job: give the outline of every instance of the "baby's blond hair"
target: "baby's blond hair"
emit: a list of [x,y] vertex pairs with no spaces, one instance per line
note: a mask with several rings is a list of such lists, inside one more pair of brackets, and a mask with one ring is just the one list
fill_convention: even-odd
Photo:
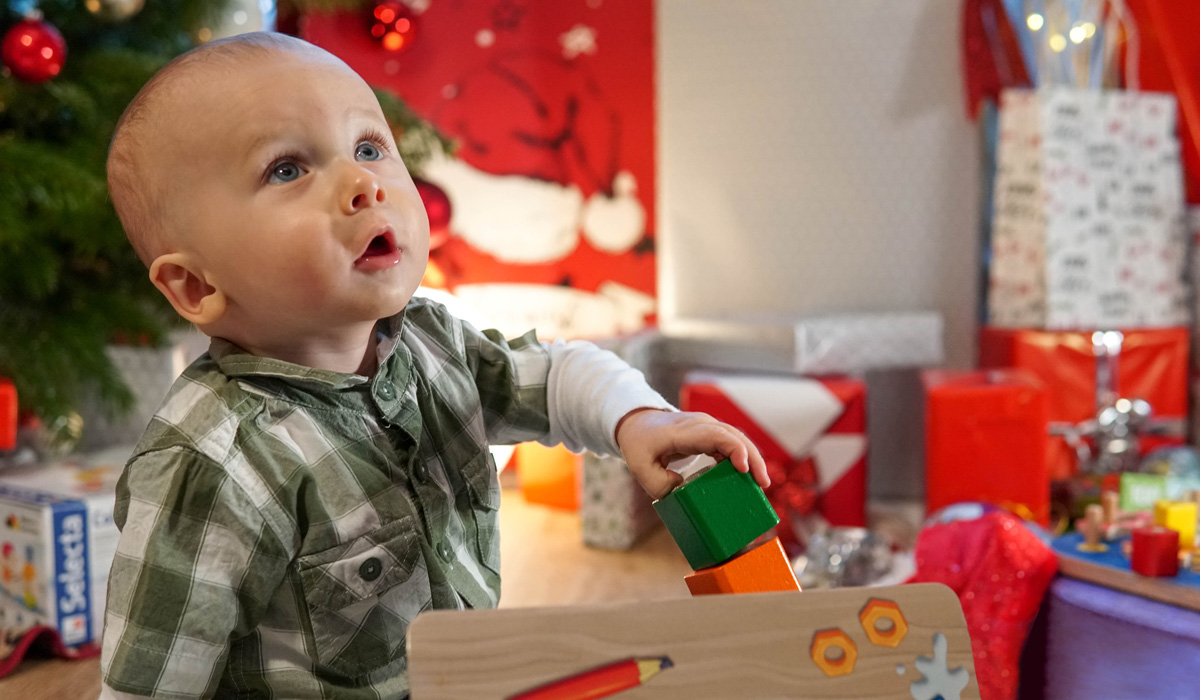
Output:
[[199,68],[223,62],[231,63],[248,58],[262,57],[273,52],[295,54],[340,62],[322,49],[288,35],[256,31],[206,43],[175,58],[151,78],[141,89],[127,107],[118,121],[110,146],[107,161],[107,182],[113,205],[132,246],[147,268],[159,256],[170,250],[175,242],[164,225],[168,211],[163,185],[149,175],[144,158],[145,145],[152,141],[160,124],[162,106],[178,88],[196,80]]

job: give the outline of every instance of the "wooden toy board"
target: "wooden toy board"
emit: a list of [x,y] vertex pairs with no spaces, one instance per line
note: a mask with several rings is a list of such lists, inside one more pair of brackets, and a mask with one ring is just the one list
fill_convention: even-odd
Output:
[[1122,544],[1128,537],[1109,542],[1107,551],[1099,553],[1082,552],[1077,549],[1083,538],[1079,533],[1070,533],[1054,539],[1052,546],[1058,557],[1060,571],[1064,575],[1163,602],[1200,611],[1200,574],[1181,567],[1177,576],[1170,578],[1146,577],[1131,571],[1129,559],[1122,554]]
[[[822,591],[723,595],[600,605],[428,612],[419,615],[408,630],[409,676],[413,700],[505,698],[630,657],[669,657],[673,665],[640,685],[615,693],[622,700],[642,698],[758,698],[888,700],[973,700],[979,698],[966,623],[957,598],[950,589],[939,584],[916,584],[874,588],[851,588]],[[829,676],[813,658],[839,631],[853,644],[853,652],[843,656],[843,665],[825,665],[848,673]],[[881,611],[890,620],[881,627],[873,623]],[[900,617],[889,616],[887,610],[899,610]]]

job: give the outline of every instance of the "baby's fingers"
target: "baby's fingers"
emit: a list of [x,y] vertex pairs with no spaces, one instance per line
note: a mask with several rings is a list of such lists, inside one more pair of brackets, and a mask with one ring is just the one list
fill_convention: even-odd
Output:
[[635,475],[642,487],[652,499],[658,499],[665,496],[682,482],[682,477],[676,472],[661,468],[655,468],[647,470],[642,470]]
[[711,453],[715,451],[729,458],[735,468],[742,473],[750,472],[760,486],[765,489],[771,484],[767,474],[765,464],[758,450],[743,433],[729,425],[715,421],[693,427],[690,432],[692,443],[679,451],[685,451],[688,447],[696,452]]

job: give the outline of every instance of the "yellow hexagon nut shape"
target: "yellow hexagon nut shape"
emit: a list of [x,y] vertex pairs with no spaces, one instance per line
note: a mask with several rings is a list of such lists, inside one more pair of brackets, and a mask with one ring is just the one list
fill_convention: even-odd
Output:
[[[907,623],[897,604],[893,602],[871,598],[860,613],[860,621],[865,632],[871,643],[878,646],[897,647],[902,642],[908,631]],[[879,630],[877,623],[881,620],[890,620],[892,624],[890,629]]]
[[[816,664],[828,677],[846,675],[852,672],[857,658],[856,644],[841,629],[830,629],[817,632],[814,636],[811,649],[811,657]],[[842,652],[841,657],[836,659],[827,658],[826,653],[831,648],[839,648]]]

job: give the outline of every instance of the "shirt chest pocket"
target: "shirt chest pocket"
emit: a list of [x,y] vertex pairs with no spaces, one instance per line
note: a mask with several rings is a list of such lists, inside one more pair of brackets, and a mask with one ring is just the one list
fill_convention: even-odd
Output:
[[471,503],[479,561],[498,575],[500,568],[499,526],[498,513],[501,497],[497,470],[491,454],[485,450],[484,454],[464,467],[463,473]]
[[431,592],[428,574],[421,552],[418,535],[413,517],[405,517],[373,532],[332,548],[298,558],[297,565],[306,605],[312,626],[319,663],[338,673],[353,677],[361,676],[403,655],[407,627],[417,614],[431,605]]

